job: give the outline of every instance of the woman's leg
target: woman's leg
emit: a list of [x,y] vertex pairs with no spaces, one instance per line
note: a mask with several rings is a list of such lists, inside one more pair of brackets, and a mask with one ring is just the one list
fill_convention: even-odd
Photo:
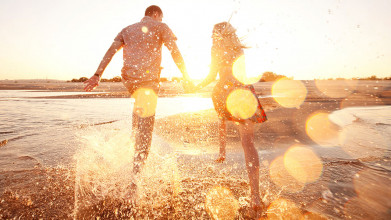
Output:
[[254,208],[259,209],[261,206],[260,194],[259,189],[259,158],[258,153],[254,145],[254,123],[250,122],[246,122],[245,124],[240,124],[239,130],[241,136],[242,146],[244,150],[246,164],[246,168],[247,168],[250,186],[251,194],[251,206]]
[[219,151],[219,155],[217,159],[216,158],[216,162],[220,163],[224,161],[225,161],[226,153],[226,126],[225,119],[220,119],[219,128],[219,142],[220,146]]

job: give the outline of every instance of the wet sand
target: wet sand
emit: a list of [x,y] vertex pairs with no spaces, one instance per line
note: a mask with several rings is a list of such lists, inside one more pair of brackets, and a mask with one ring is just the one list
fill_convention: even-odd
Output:
[[[205,206],[205,198],[210,189],[217,185],[230,189],[234,197],[239,200],[240,209],[237,219],[249,219],[247,199],[249,194],[245,167],[237,161],[243,161],[239,136],[236,124],[228,123],[227,161],[222,164],[215,164],[213,160],[218,151],[217,124],[218,120],[214,109],[190,113],[184,113],[155,120],[155,133],[179,152],[178,163],[181,172],[187,172],[186,178],[180,179],[182,189],[178,194],[169,183],[157,194],[151,194],[147,199],[136,204],[112,198],[97,201],[92,205],[79,209],[75,218],[81,219],[88,218],[112,219],[116,218],[157,219],[188,219],[193,218],[210,219]],[[267,203],[284,199],[291,201],[295,204],[283,213],[269,213],[268,217],[275,215],[281,217],[304,216],[315,219],[375,218],[386,219],[390,215],[376,211],[385,207],[372,207],[370,211],[359,205],[349,207],[350,211],[341,210],[347,206],[344,198],[354,198],[356,194],[352,182],[357,171],[369,167],[362,161],[354,159],[346,160],[338,160],[333,157],[322,157],[324,168],[321,178],[317,181],[308,185],[301,191],[297,193],[282,190],[271,181],[267,166],[261,166],[261,190]],[[0,218],[7,219],[13,218],[34,219],[72,219],[75,215],[75,175],[73,169],[59,168],[45,168],[35,163],[31,163],[31,167],[18,171],[9,171],[0,173]],[[363,82],[348,97],[332,98],[322,95],[311,80],[305,83],[308,90],[306,99],[300,108],[284,108],[271,98],[260,99],[268,117],[268,122],[256,126],[255,143],[258,150],[279,149],[283,150],[296,143],[307,145],[317,145],[306,133],[305,122],[309,116],[317,111],[330,112],[349,106],[391,105],[390,82]],[[43,84],[39,88],[24,85],[11,87],[12,89],[43,89],[57,91],[81,91],[82,85],[65,83],[60,86]],[[127,97],[121,83],[102,84],[100,92],[111,91],[107,97]],[[389,171],[379,170],[377,178],[381,179],[378,192],[371,193],[383,193],[380,189],[389,186]],[[259,83],[255,85],[256,91],[260,96],[269,96],[272,83]],[[164,85],[162,95],[184,95],[177,85],[173,86]],[[261,154],[259,159],[269,161],[279,155],[272,153]],[[209,86],[197,94],[206,97],[210,96],[212,86]],[[86,96],[80,95],[76,98],[95,97],[103,97],[99,94]],[[0,89],[11,89],[9,86],[0,85]],[[330,81],[331,87],[339,82]]]

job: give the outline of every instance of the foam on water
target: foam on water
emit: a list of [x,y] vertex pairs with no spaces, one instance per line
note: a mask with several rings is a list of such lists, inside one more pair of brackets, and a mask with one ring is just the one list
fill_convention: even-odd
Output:
[[329,116],[330,120],[341,127],[339,134],[339,144],[344,151],[354,158],[381,158],[384,156],[389,156],[391,151],[391,106],[374,106],[370,107],[357,107],[347,108],[333,112]]
[[360,120],[368,124],[378,124],[391,125],[391,106],[372,106],[368,107],[351,107],[336,111],[329,115],[330,120],[342,127],[346,126],[353,123],[355,121]]

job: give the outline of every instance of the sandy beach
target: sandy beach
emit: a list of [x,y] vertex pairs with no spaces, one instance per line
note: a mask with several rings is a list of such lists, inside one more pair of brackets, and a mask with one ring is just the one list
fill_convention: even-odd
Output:
[[[155,140],[159,139],[176,152],[178,173],[187,173],[176,181],[155,180],[161,183],[158,190],[146,187],[138,203],[129,203],[114,197],[98,200],[89,205],[79,207],[75,214],[75,179],[77,175],[73,169],[65,168],[47,168],[38,163],[33,158],[25,157],[16,162],[24,163],[25,168],[17,171],[4,171],[0,173],[0,218],[7,219],[15,218],[34,219],[83,219],[87,218],[114,219],[132,218],[141,219],[211,219],[211,208],[206,206],[209,193],[214,186],[218,186],[229,189],[231,194],[217,193],[223,197],[233,197],[239,206],[238,213],[233,214],[234,219],[251,219],[248,208],[248,186],[239,134],[235,123],[228,123],[227,161],[221,164],[213,163],[218,151],[218,139],[217,132],[218,118],[213,108],[202,111],[183,113],[157,119],[155,123]],[[362,200],[354,202],[357,194],[353,183],[358,171],[373,167],[365,162],[377,163],[379,159],[384,167],[390,166],[390,150],[380,158],[366,157],[362,158],[342,156],[347,153],[337,149],[323,148],[322,142],[310,135],[307,129],[309,118],[318,113],[328,114],[340,109],[361,106],[382,106],[391,105],[391,81],[355,81],[353,89],[345,90],[346,80],[324,82],[321,87],[314,81],[300,81],[307,89],[303,102],[297,107],[286,107],[272,97],[273,82],[256,83],[254,86],[269,120],[256,126],[255,145],[260,153],[261,167],[261,191],[264,202],[269,206],[266,219],[282,218],[329,219],[388,219],[391,206],[388,202],[381,204],[371,202],[372,206],[365,206]],[[275,182],[271,168],[278,157],[294,145],[310,146],[316,149],[322,164],[321,176],[296,191],[289,190],[297,185],[296,180],[289,180],[288,190]],[[48,83],[22,82],[10,82],[0,81],[0,90],[39,90],[63,92],[81,92],[84,86],[80,83],[52,82]],[[95,94],[58,96],[49,97],[55,99],[116,98],[125,98],[129,97],[121,83],[101,83]],[[179,84],[171,83],[162,83],[160,97],[180,96],[185,97],[199,96],[210,97],[213,84],[194,94],[185,94]],[[379,184],[369,193],[383,193],[389,199],[390,170],[378,168],[375,172]],[[338,132],[342,128],[331,122],[327,127],[329,133]],[[225,207],[234,206],[235,202],[230,202]],[[327,93],[321,88],[328,87]],[[284,176],[284,170],[278,174]],[[382,196],[378,201],[384,201]]]

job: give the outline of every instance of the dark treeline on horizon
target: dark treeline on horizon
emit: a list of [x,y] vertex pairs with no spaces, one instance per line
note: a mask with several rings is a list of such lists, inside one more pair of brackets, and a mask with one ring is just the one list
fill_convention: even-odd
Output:
[[[281,78],[284,78],[293,79],[293,77],[288,77],[271,72],[265,72],[260,79],[259,82],[264,82],[275,81]],[[380,78],[375,75],[373,75],[369,77],[365,77],[359,78],[361,77],[356,77],[348,79],[344,78],[338,78],[318,79],[314,79],[317,80],[391,80],[391,76],[389,77]],[[159,82],[180,82],[184,79],[181,77],[173,77],[170,79],[165,77],[161,77]],[[120,76],[116,76],[115,78],[109,79],[102,78],[100,82],[121,82],[121,78]],[[90,79],[86,77],[82,77],[78,79],[73,79],[66,82],[83,82]]]

